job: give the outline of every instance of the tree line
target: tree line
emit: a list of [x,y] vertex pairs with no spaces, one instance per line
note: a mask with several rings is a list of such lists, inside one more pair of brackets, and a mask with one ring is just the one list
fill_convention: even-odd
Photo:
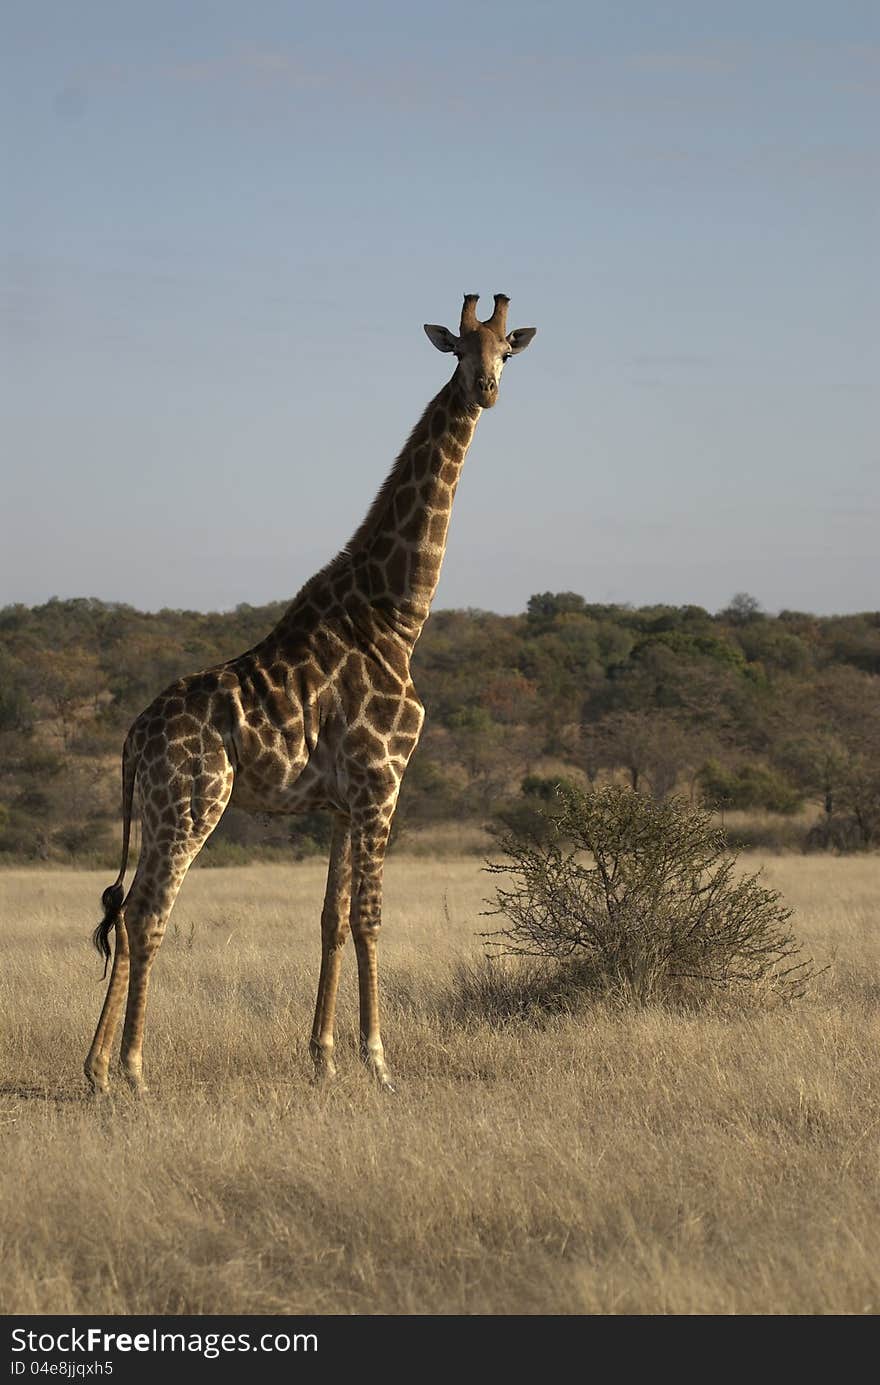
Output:
[[[535,593],[522,614],[508,617],[474,609],[435,611],[414,653],[413,674],[429,718],[404,783],[397,823],[399,835],[451,819],[479,821],[525,813],[564,780],[581,785],[614,778],[662,802],[675,792],[723,811],[754,811],[764,815],[765,831],[813,806],[803,844],[845,850],[869,848],[880,843],[880,612],[825,617],[790,610],[769,616],[745,593],[714,615],[698,606],[632,606],[590,603],[577,593]],[[0,855],[16,859],[111,860],[118,841],[118,758],[126,728],[140,710],[175,677],[224,661],[258,641],[282,615],[284,602],[219,613],[167,610],[152,614],[94,599],[52,600],[40,606],[7,605],[0,613]],[[326,842],[327,824],[319,814],[264,823],[230,810],[207,850],[230,859],[281,848],[305,852]]]

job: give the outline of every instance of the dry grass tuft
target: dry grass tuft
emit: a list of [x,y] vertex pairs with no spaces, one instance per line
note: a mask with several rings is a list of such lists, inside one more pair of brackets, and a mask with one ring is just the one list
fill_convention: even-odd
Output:
[[32,870],[0,875],[2,917],[0,1138],[2,1142],[3,1310],[8,1313],[873,1313],[880,1309],[877,1183],[880,1120],[878,860],[775,859],[766,875],[796,908],[799,935],[826,972],[808,999],[776,1012],[636,1009],[546,995],[537,1007],[513,973],[488,987],[476,937],[488,884],[474,860],[412,861],[400,856],[389,863],[383,954],[386,1040],[400,1095],[389,1100],[369,1085],[356,1060],[354,958],[348,958],[340,1007],[340,1080],[328,1093],[311,1088],[306,1044],[316,978],[322,869],[318,862],[192,873],[155,972],[146,1052],[155,1095],[138,1105],[123,1091],[105,1105],[84,1100],[80,1067],[101,1004],[100,965],[86,943],[105,876]]

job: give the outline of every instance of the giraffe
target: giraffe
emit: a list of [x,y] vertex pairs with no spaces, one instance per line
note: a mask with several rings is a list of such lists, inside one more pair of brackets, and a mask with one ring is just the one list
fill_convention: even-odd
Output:
[[[273,630],[256,646],[226,663],[176,681],[157,697],[130,727],[122,752],[123,841],[120,874],[101,896],[104,915],[92,938],[109,965],[111,932],[115,932],[112,968],[103,1007],[84,1070],[93,1093],[107,1093],[112,1043],[125,1007],[120,1065],[134,1092],[145,1091],[142,1052],[150,972],[184,875],[231,802],[247,810],[287,814],[319,807],[332,809],[334,818],[326,892],[321,918],[321,962],[310,1048],[317,1082],[334,1077],[334,1018],[343,947],[351,930],[358,964],[360,1055],[380,1085],[392,1091],[379,1022],[377,943],[381,923],[383,862],[402,777],[420,735],[425,713],[410,676],[410,657],[429,613],[444,555],[452,505],[465,456],[482,411],[495,405],[504,362],[530,345],[535,328],[506,331],[507,295],[495,295],[493,315],[482,323],[476,316],[477,294],[465,295],[458,336],[443,326],[426,324],[424,330],[435,348],[458,357],[452,378],[428,405],[353,537],[334,559],[306,583]],[[141,851],[128,894],[124,889],[135,793],[141,821]]]

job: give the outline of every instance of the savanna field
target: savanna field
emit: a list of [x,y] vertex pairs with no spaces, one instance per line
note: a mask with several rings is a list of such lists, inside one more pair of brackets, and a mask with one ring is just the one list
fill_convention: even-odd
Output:
[[2,1312],[12,1313],[622,1314],[859,1314],[880,1312],[878,1153],[880,1149],[880,942],[877,906],[880,858],[785,855],[741,858],[794,906],[794,932],[823,971],[803,1000],[785,1008],[712,1005],[692,1012],[587,1001],[562,1013],[508,1004],[510,963],[483,964],[479,930],[492,884],[474,855],[431,859],[397,854],[388,863],[381,955],[385,1042],[398,1094],[375,1091],[357,1061],[355,955],[347,956],[340,996],[337,1083],[327,1091],[312,1087],[307,1046],[318,968],[323,862],[192,870],[155,966],[145,1056],[151,1096],[137,1103],[118,1081],[112,1101],[88,1100],[80,1068],[104,997],[100,962],[87,941],[109,873],[25,867],[0,872],[2,1055]]

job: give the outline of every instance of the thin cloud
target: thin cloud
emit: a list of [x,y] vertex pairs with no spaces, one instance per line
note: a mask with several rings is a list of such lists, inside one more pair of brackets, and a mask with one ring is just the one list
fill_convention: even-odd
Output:
[[240,83],[247,86],[260,87],[286,86],[311,89],[329,85],[339,78],[340,74],[317,69],[294,53],[259,49],[240,49],[233,53],[191,62],[175,64],[165,70],[166,75],[176,82],[196,85]]
[[716,74],[720,71],[732,72],[744,64],[747,56],[744,50],[730,51],[719,51],[714,49],[677,52],[635,53],[623,59],[623,65],[635,70],[668,73]]
[[639,368],[672,366],[683,368],[711,368],[716,363],[711,356],[702,354],[672,353],[654,353],[650,354],[639,354],[632,358],[631,364]]
[[829,174],[873,178],[880,174],[880,146],[871,145],[859,146],[839,144],[790,145],[781,144],[774,145],[767,144],[755,149],[743,165],[767,168],[775,173],[791,172],[809,175]]

